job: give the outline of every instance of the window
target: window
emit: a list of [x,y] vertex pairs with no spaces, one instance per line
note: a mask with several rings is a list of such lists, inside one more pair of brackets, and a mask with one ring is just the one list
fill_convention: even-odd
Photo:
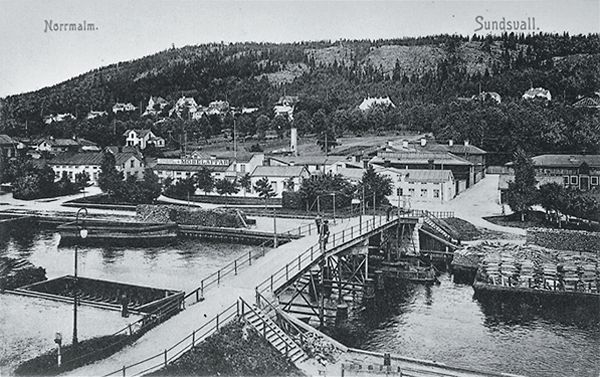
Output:
[[563,181],[564,185],[569,185],[569,176],[563,176]]
[[438,189],[433,189],[433,197],[435,198],[439,198],[440,194],[440,190]]
[[414,196],[415,190],[414,188],[409,188],[409,194],[410,196]]
[[271,182],[271,185],[274,191],[275,192],[277,193],[278,192],[277,187],[278,186],[276,181],[272,181],[274,182]]
[[599,177],[597,176],[592,176],[591,179],[591,185],[598,185],[599,183]]
[[427,195],[427,189],[421,189],[420,192],[420,196],[422,197],[426,197]]
[[398,188],[397,191],[397,196],[403,196],[403,188]]
[[578,177],[576,176],[571,176],[571,184],[573,185],[577,185],[578,183]]
[[241,164],[240,167],[240,169],[241,173],[245,173],[246,169],[246,165],[245,164]]

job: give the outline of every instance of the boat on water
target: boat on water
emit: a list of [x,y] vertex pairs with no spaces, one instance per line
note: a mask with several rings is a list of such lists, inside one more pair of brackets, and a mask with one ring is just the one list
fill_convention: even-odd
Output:
[[[176,223],[153,223],[131,222],[124,222],[96,219],[86,220],[84,225],[73,222],[62,224],[57,227],[61,237],[59,245],[64,246],[78,244],[89,245],[142,247],[163,245],[176,242],[178,235],[178,227]],[[80,231],[84,226],[87,231],[87,235],[84,239],[80,235]]]

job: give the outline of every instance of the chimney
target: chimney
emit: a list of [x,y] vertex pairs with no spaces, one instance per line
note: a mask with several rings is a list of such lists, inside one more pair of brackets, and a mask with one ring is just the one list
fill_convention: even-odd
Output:
[[425,146],[427,142],[428,141],[424,138],[423,137],[420,141],[421,146],[424,147],[425,147]]
[[292,127],[290,131],[291,131],[290,134],[291,139],[290,142],[290,149],[294,156],[296,156],[298,155],[297,148],[297,128],[293,127]]
[[391,163],[390,160],[386,160],[388,159],[384,160],[384,167],[387,168],[391,167]]
[[464,146],[468,146],[469,144],[469,140],[465,140],[464,142]]
[[453,140],[451,139],[448,140],[448,144],[451,148],[453,145]]
[[403,140],[402,142],[402,146],[404,149],[408,149],[409,142],[407,141],[409,140]]

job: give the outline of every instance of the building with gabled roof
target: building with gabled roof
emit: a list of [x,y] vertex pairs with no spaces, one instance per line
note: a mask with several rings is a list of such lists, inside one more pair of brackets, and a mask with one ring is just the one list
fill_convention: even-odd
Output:
[[468,160],[448,152],[439,151],[417,150],[412,151],[390,152],[379,152],[375,157],[368,161],[369,165],[376,165],[380,167],[391,167],[408,170],[448,170],[452,171],[453,176],[456,187],[454,191],[457,194],[472,186],[475,182],[475,173],[474,164]]
[[108,115],[107,111],[96,111],[92,110],[87,114],[86,119],[88,120],[106,116]]
[[146,149],[149,145],[153,145],[158,148],[162,148],[166,145],[164,138],[155,135],[151,130],[147,129],[129,129],[124,132],[123,136],[125,136],[125,146],[136,146],[142,150]]
[[409,169],[400,169],[392,167],[385,167],[377,166],[373,169],[379,174],[389,177],[392,183],[393,188],[392,193],[388,198],[391,203],[404,202],[403,208],[406,202],[420,201],[435,202],[445,202],[455,197],[456,193],[456,186],[454,177],[451,170]]
[[137,109],[133,104],[129,103],[115,103],[112,108],[113,113],[116,114],[122,112],[129,112],[134,111]]
[[338,174],[339,169],[347,167],[347,156],[270,156],[268,159],[268,165],[273,166],[304,166],[310,174]]
[[362,102],[358,107],[361,111],[366,111],[373,108],[374,107],[378,106],[387,107],[391,107],[395,108],[396,106],[395,105],[388,96],[384,97],[371,97],[365,98]]
[[549,101],[551,101],[552,97],[550,91],[546,89],[539,87],[537,88],[531,88],[525,92],[522,96],[522,98],[527,100],[536,99],[543,99]]
[[598,96],[596,97],[585,97],[581,99],[573,104],[573,107],[581,108],[585,108],[600,109],[600,97]]
[[592,189],[600,189],[600,155],[549,154],[546,154],[533,157],[532,161],[534,165],[536,173],[536,178],[539,184],[554,182],[563,185],[568,188],[578,189],[584,191]]
[[304,166],[257,166],[251,174],[251,179],[252,189],[253,189],[257,181],[266,178],[268,179],[277,198],[282,196],[283,191],[297,191],[302,183],[303,180],[309,178],[310,174]]
[[[56,180],[66,177],[73,181],[76,175],[82,172],[86,172],[89,175],[91,184],[97,185],[102,163],[104,152],[68,152],[57,155],[48,161],[48,165],[54,170]],[[139,180],[143,179],[145,165],[143,159],[138,153],[126,152],[113,153],[115,157],[115,168],[123,173],[125,179],[132,176]]]
[[18,141],[5,134],[0,134],[0,155],[7,158],[11,158],[17,156],[17,151]]
[[193,97],[187,97],[183,96],[179,98],[173,107],[169,112],[169,116],[176,114],[179,118],[185,108],[191,116],[199,110],[199,106]]
[[59,138],[50,137],[39,140],[36,144],[35,149],[40,152],[47,152],[52,154],[56,154],[66,152],[75,152],[79,150],[80,144],[75,140],[67,138]]

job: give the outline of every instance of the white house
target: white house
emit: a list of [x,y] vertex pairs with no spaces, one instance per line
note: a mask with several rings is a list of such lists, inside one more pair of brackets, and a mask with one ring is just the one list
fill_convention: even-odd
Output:
[[101,117],[106,116],[108,115],[106,111],[95,111],[93,110],[89,112],[86,117],[87,120],[93,119]]
[[146,109],[143,115],[148,115],[155,114],[161,111],[170,104],[164,99],[165,98],[159,97],[151,96],[146,107]]
[[411,201],[438,202],[445,202],[450,200],[455,197],[456,193],[455,189],[456,187],[452,171],[448,170],[416,169],[400,169],[392,167],[386,167],[374,166],[375,171],[379,174],[389,177],[392,181],[393,189],[392,195],[388,196],[388,200],[392,203],[398,203],[407,199]]
[[277,198],[282,196],[283,191],[297,191],[299,188],[303,180],[310,177],[310,175],[304,166],[257,166],[252,173],[251,176],[252,191],[255,192],[254,187],[259,180],[266,178],[268,179]]
[[531,88],[525,92],[522,96],[523,99],[531,100],[532,99],[544,99],[548,101],[551,101],[552,97],[550,91],[546,89],[539,87],[537,88]]
[[62,122],[68,120],[73,120],[77,118],[70,113],[63,113],[61,114],[51,115],[44,117],[44,123],[48,125],[54,122]]
[[359,109],[362,111],[366,111],[376,106],[389,107],[396,107],[395,105],[388,96],[386,97],[369,97],[363,100],[361,104],[359,105]]
[[297,96],[282,96],[274,107],[273,109],[275,116],[286,116],[289,120],[293,120],[293,115],[295,107],[299,100]]
[[146,148],[147,146],[153,144],[156,148],[161,148],[165,147],[165,140],[161,137],[156,136],[151,130],[145,129],[129,129],[123,134],[126,138],[125,142],[125,146],[138,146],[142,150]]
[[[76,174],[83,172],[87,172],[93,185],[97,185],[103,157],[103,152],[84,152],[80,153],[64,153],[58,155],[47,163],[55,171],[55,179],[58,180],[65,176],[74,182]],[[125,152],[118,152],[113,154],[115,155],[115,168],[123,173],[125,180],[130,176],[134,176],[139,180],[143,179],[144,170],[145,166],[142,158],[137,153]]]
[[180,117],[184,109],[188,109],[188,113],[192,115],[197,112],[199,107],[194,98],[192,97],[187,97],[183,96],[179,98],[169,113],[169,117],[175,114]]
[[112,108],[113,113],[118,114],[116,113],[123,112],[129,112],[134,111],[137,109],[136,108],[133,104],[129,103],[116,103]]
[[209,103],[208,108],[204,111],[209,115],[218,115],[223,116],[228,112],[230,111],[230,106],[229,102],[220,100],[216,101],[213,101]]

